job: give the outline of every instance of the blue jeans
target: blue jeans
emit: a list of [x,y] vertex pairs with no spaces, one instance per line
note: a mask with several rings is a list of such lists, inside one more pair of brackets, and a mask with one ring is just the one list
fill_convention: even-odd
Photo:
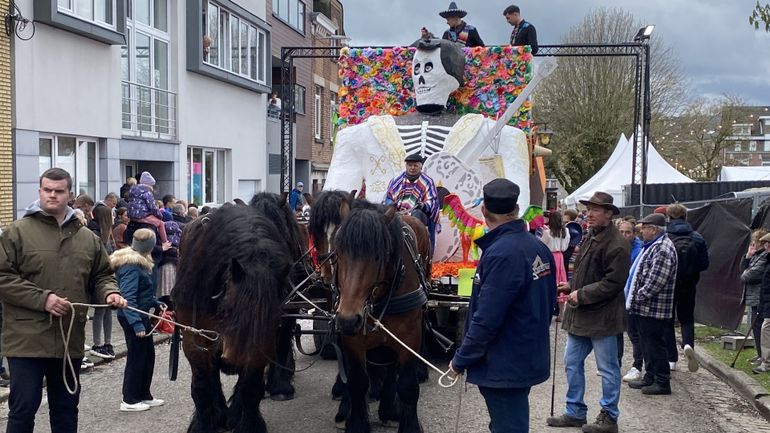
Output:
[[529,406],[528,399],[530,388],[492,388],[479,386],[479,390],[485,400],[488,410],[490,418],[490,423],[489,428],[491,433],[529,433]]
[[616,421],[619,416],[618,404],[620,396],[621,379],[620,368],[618,363],[617,340],[616,335],[598,338],[590,338],[568,334],[564,360],[568,386],[565,414],[571,417],[582,419],[587,417],[587,407],[584,401],[585,385],[585,359],[593,349],[595,355],[597,367],[602,377],[602,397],[600,401],[601,407]]

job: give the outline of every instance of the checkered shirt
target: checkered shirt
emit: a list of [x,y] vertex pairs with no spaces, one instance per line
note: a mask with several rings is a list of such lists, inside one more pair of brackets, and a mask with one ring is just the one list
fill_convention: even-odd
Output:
[[629,313],[656,319],[672,319],[677,265],[677,254],[673,242],[664,234],[644,249],[635,273],[630,295],[632,298]]

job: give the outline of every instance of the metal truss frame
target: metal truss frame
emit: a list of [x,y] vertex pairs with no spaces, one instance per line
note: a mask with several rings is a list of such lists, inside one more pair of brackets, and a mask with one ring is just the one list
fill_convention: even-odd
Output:
[[[643,205],[643,193],[646,182],[648,142],[651,114],[650,79],[650,47],[647,41],[614,44],[580,44],[540,45],[536,57],[635,57],[635,85],[633,127],[633,160],[631,170],[631,184],[640,184],[640,205]],[[296,78],[294,72],[294,59],[333,59],[338,58],[343,47],[284,47],[281,51],[281,81],[283,101],[281,111],[281,184],[284,193],[291,190],[293,182],[294,130],[294,107]]]

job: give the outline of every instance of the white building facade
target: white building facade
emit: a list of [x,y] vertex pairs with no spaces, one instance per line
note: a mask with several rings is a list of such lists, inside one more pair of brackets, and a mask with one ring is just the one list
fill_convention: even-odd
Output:
[[14,74],[14,121],[16,216],[22,216],[24,207],[36,199],[40,173],[53,166],[64,168],[73,174],[75,195],[86,193],[98,201],[110,192],[118,192],[127,178],[150,170],[157,182],[155,191],[157,198],[167,194],[201,205],[218,205],[235,198],[250,199],[253,194],[266,188],[267,167],[266,120],[267,95],[271,89],[270,58],[270,31],[265,19],[265,0],[17,0],[24,16],[35,21],[35,35],[28,41],[14,40],[12,50]]

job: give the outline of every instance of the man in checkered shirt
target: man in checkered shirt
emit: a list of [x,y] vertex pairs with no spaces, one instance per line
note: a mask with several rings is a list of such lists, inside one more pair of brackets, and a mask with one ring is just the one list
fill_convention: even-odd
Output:
[[664,337],[667,322],[672,318],[677,264],[677,253],[673,243],[666,234],[666,218],[660,214],[651,214],[640,221],[642,227],[641,232],[644,243],[642,250],[632,265],[627,284],[626,308],[637,321],[646,371],[643,378],[629,383],[630,388],[641,389],[644,394],[653,395],[671,395],[670,380],[670,371]]

